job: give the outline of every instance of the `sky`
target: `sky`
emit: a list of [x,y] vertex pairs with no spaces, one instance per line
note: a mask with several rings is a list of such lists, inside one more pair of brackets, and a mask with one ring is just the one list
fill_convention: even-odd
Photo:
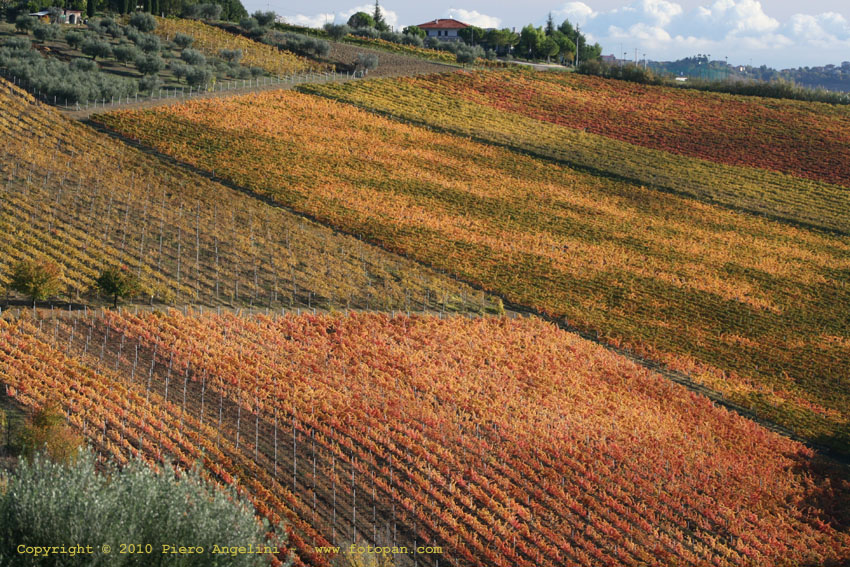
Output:
[[[766,65],[779,69],[803,66],[818,66],[850,60],[850,2],[835,0],[809,0],[804,3],[781,0],[575,0],[564,2],[537,0],[510,2],[467,0],[439,0],[432,2],[381,0],[380,4],[388,23],[398,29],[439,18],[451,17],[478,26],[520,28],[529,23],[543,26],[550,11],[557,24],[566,18],[580,25],[585,34],[603,47],[603,53],[633,58],[636,48],[640,59],[645,54],[651,60],[673,60],[700,54],[709,54],[713,60],[725,60],[736,65]],[[328,21],[343,23],[356,11],[372,12],[375,3],[362,0],[242,0],[248,11],[273,10],[291,23],[318,27]]]

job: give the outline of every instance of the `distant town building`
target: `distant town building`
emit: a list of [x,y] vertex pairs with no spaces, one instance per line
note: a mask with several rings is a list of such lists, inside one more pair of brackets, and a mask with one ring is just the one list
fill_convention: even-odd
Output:
[[438,19],[416,26],[425,31],[428,37],[432,37],[444,41],[462,41],[462,39],[458,34],[459,31],[468,27],[469,25],[454,19]]
[[603,62],[606,63],[616,63],[617,59],[615,55],[601,55],[599,59]]

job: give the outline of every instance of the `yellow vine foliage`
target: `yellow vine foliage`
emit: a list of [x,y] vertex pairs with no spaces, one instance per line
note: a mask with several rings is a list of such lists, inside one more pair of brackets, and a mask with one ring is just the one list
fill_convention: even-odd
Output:
[[306,59],[279,49],[221,29],[196,20],[157,17],[157,26],[153,33],[166,40],[171,40],[178,32],[194,37],[194,42],[192,47],[210,56],[218,56],[221,50],[241,50],[243,55],[241,60],[242,64],[261,68],[275,76],[281,76],[308,70],[310,66]]

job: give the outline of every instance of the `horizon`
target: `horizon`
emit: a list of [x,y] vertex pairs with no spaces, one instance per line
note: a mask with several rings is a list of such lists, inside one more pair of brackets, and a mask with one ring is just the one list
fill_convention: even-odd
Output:
[[[798,4],[786,1],[765,3],[754,0],[636,0],[629,2],[611,0],[552,2],[533,0],[522,5],[485,3],[479,0],[469,0],[461,6],[454,2],[437,6],[385,0],[380,5],[388,24],[398,31],[409,25],[416,25],[438,18],[453,18],[478,27],[514,28],[518,31],[529,23],[538,26],[544,26],[550,12],[557,25],[566,19],[578,25],[591,43],[599,42],[604,54],[632,59],[637,49],[639,59],[646,58],[653,61],[672,61],[708,53],[714,61],[723,61],[726,56],[731,65],[769,66],[777,70],[834,65],[850,60],[850,7],[836,0],[811,0],[802,11]],[[290,23],[319,28],[327,22],[344,23],[356,11],[373,12],[374,3],[367,0],[327,0],[309,5],[310,10],[293,3],[268,0],[245,0],[244,4],[249,13],[259,10],[272,10]]]

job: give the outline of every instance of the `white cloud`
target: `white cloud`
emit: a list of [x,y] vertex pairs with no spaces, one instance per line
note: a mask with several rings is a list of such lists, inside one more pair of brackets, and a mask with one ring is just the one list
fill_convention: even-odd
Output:
[[290,24],[315,28],[323,27],[328,22],[333,22],[335,17],[335,13],[323,13],[310,16],[301,14],[293,16],[283,16],[284,21]]
[[456,9],[453,8],[446,11],[446,17],[458,20],[467,24],[483,28],[500,28],[502,19],[487,15],[474,10]]
[[[314,15],[309,15],[299,14],[292,16],[283,16],[284,20],[289,23],[311,27],[322,27],[326,22],[337,23],[346,23],[351,16],[358,12],[365,12],[371,15],[374,11],[374,4],[365,4],[350,9],[333,13],[322,13]],[[388,10],[382,6],[381,11],[387,24],[394,28],[398,29],[398,14],[394,11]]]
[[646,51],[653,59],[674,59],[707,52],[719,59],[728,54],[732,63],[746,62],[750,57],[781,68],[797,65],[816,57],[825,63],[846,60],[850,44],[850,24],[842,14],[830,12],[815,15],[797,14],[781,21],[767,13],[760,0],[710,0],[688,12],[674,0],[633,0],[629,4],[614,9],[597,11],[582,1],[569,1],[552,13],[556,18],[578,23],[588,36],[602,45],[605,53],[617,53],[620,49]]

